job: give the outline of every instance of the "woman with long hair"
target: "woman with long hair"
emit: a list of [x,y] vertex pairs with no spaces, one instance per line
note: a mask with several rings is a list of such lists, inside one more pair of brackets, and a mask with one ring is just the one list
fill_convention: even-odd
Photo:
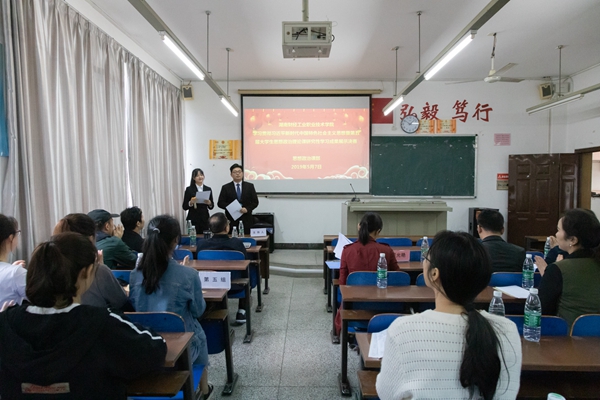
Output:
[[13,304],[21,304],[25,298],[26,276],[25,262],[21,259],[11,264],[9,262],[9,258],[12,252],[16,250],[20,233],[16,219],[0,214],[0,306],[6,302]]
[[69,232],[54,236],[47,242],[40,244],[33,253],[28,267],[26,294],[31,305],[14,306],[0,313],[0,396],[4,399],[19,399],[26,396],[44,398],[51,392],[52,398],[95,399],[126,399],[126,381],[160,368],[164,365],[166,346],[163,338],[146,330],[142,330],[106,309],[81,304],[81,296],[92,284],[97,266],[97,250],[89,238],[77,233]]
[[[377,264],[381,253],[384,253],[387,263],[388,271],[398,271],[399,267],[393,250],[388,244],[376,242],[383,227],[383,222],[379,214],[372,212],[367,212],[363,216],[357,227],[358,231],[358,240],[351,244],[346,245],[343,250],[340,263],[339,284],[345,285],[349,274],[358,271],[377,271]],[[341,319],[341,315],[338,309],[335,321],[336,331],[336,335],[339,335],[342,323]]]
[[[182,208],[188,212],[186,219],[191,221],[193,226],[195,226],[197,235],[201,235],[204,231],[209,230],[209,213],[208,211],[213,209],[214,205],[212,189],[203,183],[205,178],[204,172],[199,168],[197,168],[192,171],[190,184],[186,189],[184,193],[184,198]],[[206,191],[210,192],[209,199],[202,201],[198,200],[196,197],[197,192],[201,192]]]
[[521,341],[515,324],[508,319],[476,310],[473,304],[475,297],[487,286],[491,276],[491,263],[484,247],[472,236],[466,233],[443,231],[437,234],[423,264],[426,285],[435,291],[435,310],[428,310],[420,314],[397,318],[388,329],[381,369],[376,384],[378,395],[382,400],[407,398],[415,399],[434,398],[515,399],[519,389],[521,362]]
[[539,288],[539,295],[542,305],[542,314],[557,315],[565,320],[571,325],[578,316],[585,314],[595,314],[600,313],[600,252],[600,222],[592,211],[584,209],[573,209],[566,212],[557,225],[556,241],[559,248],[567,253],[564,259],[551,264],[547,267],[541,258],[535,258],[539,271],[543,275]]
[[[206,336],[198,320],[205,310],[206,306],[198,273],[193,269],[177,263],[172,257],[173,252],[179,242],[180,234],[180,225],[176,219],[168,215],[161,215],[154,218],[149,222],[143,248],[143,255],[137,267],[130,275],[130,295],[134,308],[138,311],[166,311],[176,313],[183,318],[186,332],[193,332],[194,336],[191,345],[191,357],[193,363],[208,366],[208,353]],[[205,371],[200,382],[200,387],[205,399],[209,398],[214,388],[208,385],[207,374]],[[188,261],[186,256],[184,264]]]
[[[115,312],[124,312],[135,311],[132,306],[125,292],[109,268],[103,264],[101,249],[98,253],[98,266],[94,271],[94,279],[89,289],[81,295],[81,304],[94,306],[108,308]],[[66,232],[76,232],[88,238],[91,243],[95,244],[95,224],[91,217],[82,213],[74,213],[67,215],[58,222],[54,228],[53,235],[57,235]]]

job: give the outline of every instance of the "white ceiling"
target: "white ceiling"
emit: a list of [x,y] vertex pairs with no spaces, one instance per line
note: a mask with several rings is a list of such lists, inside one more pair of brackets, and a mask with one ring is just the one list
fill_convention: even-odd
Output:
[[[398,80],[411,80],[418,69],[418,22],[417,11],[421,11],[421,64],[424,68],[487,4],[486,0],[315,0],[309,1],[309,20],[333,20],[334,41],[329,59],[284,59],[282,53],[282,21],[302,21],[302,0],[147,0],[157,13],[203,65],[207,67],[207,19],[205,11],[210,9],[210,55],[208,67],[215,80],[226,80],[226,46],[233,49],[230,58],[230,79],[238,81],[257,80],[327,80],[380,80],[393,81],[395,77],[395,52],[390,49],[399,45]],[[512,0],[481,28],[471,44],[433,78],[441,81],[481,79],[488,75],[493,38],[489,34],[497,31],[496,70],[510,62],[518,64],[503,76],[537,79],[548,76],[557,77],[559,60],[557,45],[564,45],[562,52],[562,75],[572,75],[600,63],[600,0]],[[87,0],[92,4],[151,55],[183,79],[192,79],[193,75],[162,43],[157,33],[126,0]]]

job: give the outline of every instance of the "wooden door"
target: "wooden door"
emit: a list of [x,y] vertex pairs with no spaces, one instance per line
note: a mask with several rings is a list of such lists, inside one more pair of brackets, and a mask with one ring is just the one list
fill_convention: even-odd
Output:
[[524,247],[525,243],[525,236],[547,236],[555,233],[557,221],[564,211],[577,207],[578,195],[578,154],[537,154],[535,155],[509,155],[509,187],[507,237],[508,241]]

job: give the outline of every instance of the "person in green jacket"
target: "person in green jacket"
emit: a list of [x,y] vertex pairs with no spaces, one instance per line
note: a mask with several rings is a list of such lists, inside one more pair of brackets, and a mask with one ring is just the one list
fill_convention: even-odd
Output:
[[96,246],[98,250],[102,250],[105,265],[114,270],[117,266],[132,269],[134,268],[137,260],[137,253],[132,251],[121,239],[123,232],[123,225],[114,226],[113,217],[119,217],[119,214],[112,214],[101,208],[88,212],[88,216],[92,218],[96,226]]

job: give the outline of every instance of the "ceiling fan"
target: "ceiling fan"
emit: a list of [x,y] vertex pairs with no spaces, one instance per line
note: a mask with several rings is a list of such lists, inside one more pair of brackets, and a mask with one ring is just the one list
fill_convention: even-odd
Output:
[[[494,40],[492,52],[491,57],[491,68],[488,75],[483,80],[484,82],[489,83],[504,82],[508,82],[515,83],[523,81],[523,79],[517,78],[512,78],[501,76],[503,74],[513,67],[517,65],[516,63],[508,63],[498,70],[495,70],[494,66],[495,60],[496,37],[496,33],[493,33]],[[476,82],[481,80],[479,78],[474,80],[470,80],[458,82],[452,82],[447,84],[459,83]]]

